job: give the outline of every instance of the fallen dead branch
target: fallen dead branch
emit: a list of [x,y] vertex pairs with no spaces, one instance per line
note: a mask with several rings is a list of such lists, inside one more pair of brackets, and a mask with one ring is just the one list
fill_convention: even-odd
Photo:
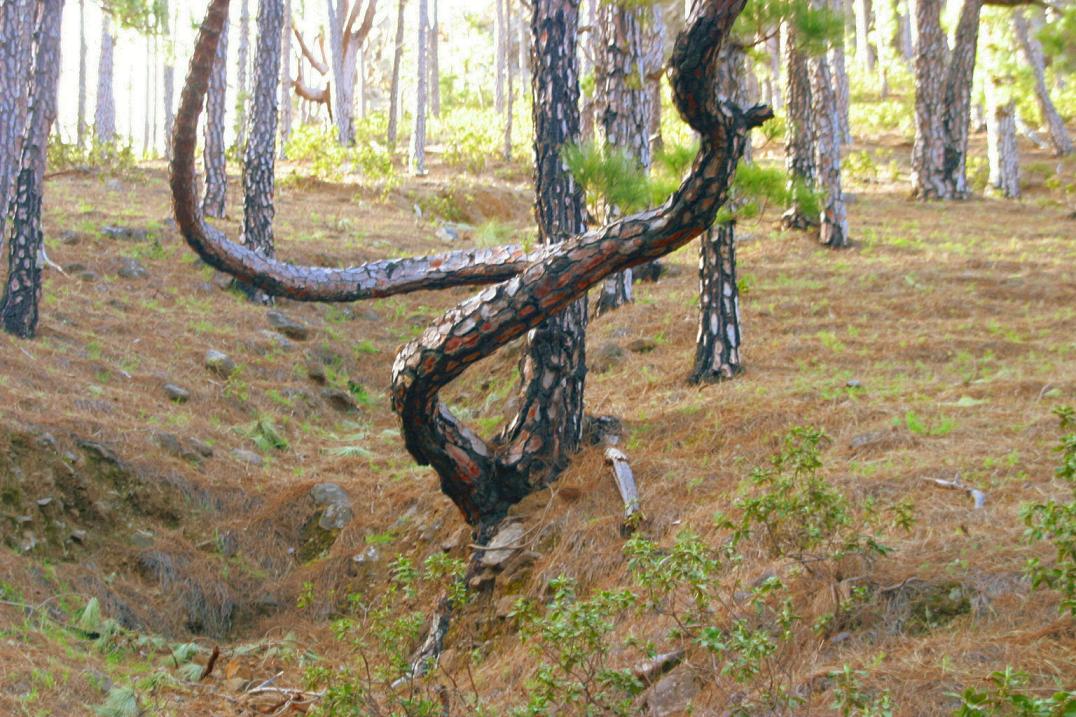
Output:
[[954,479],[949,480],[938,478],[926,478],[927,481],[945,489],[958,490],[966,492],[974,500],[974,510],[982,509],[985,505],[986,495],[983,491],[966,485],[958,475]]
[[624,518],[621,530],[622,534],[630,534],[640,519],[640,501],[636,483],[627,455],[617,448],[610,445],[604,452],[605,463],[612,468],[613,476],[624,505]]

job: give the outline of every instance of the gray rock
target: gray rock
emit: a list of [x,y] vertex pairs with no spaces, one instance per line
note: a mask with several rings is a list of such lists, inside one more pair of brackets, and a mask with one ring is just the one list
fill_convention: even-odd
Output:
[[153,546],[155,541],[155,537],[153,532],[148,530],[141,529],[134,532],[131,537],[131,541],[136,547],[145,548],[149,548]]
[[310,335],[310,329],[305,325],[289,317],[278,311],[269,311],[266,315],[269,323],[274,330],[290,338],[298,340],[306,340]]
[[524,529],[522,524],[518,522],[512,522],[501,527],[491,540],[479,563],[484,567],[491,568],[501,568],[519,548],[517,547],[524,536]]
[[43,497],[35,501],[36,505],[41,508],[45,508],[53,502],[53,497]]
[[228,355],[215,349],[211,349],[206,352],[204,361],[205,365],[208,369],[222,378],[228,379],[236,368],[236,364]]
[[379,552],[375,546],[368,546],[365,550],[353,556],[352,561],[357,564],[367,564],[377,562],[380,558]]
[[166,383],[162,388],[169,399],[178,403],[184,403],[188,401],[190,397],[190,393],[187,389],[172,383]]
[[359,315],[363,319],[367,321],[375,322],[379,322],[381,319],[380,315],[372,309],[363,309]]
[[237,460],[255,467],[259,467],[263,465],[263,460],[261,456],[251,451],[243,449],[233,449],[232,456]]
[[92,271],[87,270],[78,273],[77,278],[88,283],[92,283],[97,281],[99,277],[96,273]]
[[105,182],[105,186],[108,191],[118,192],[123,190],[123,184],[119,179],[115,178],[110,178]]
[[131,258],[124,258],[122,266],[117,272],[118,276],[128,279],[142,279],[150,276],[148,271],[138,260]]
[[307,374],[310,379],[319,384],[325,384],[327,380],[325,369],[325,367],[320,361],[310,360],[307,364]]
[[70,230],[66,230],[60,234],[60,241],[62,244],[70,246],[77,245],[85,236],[84,234]]
[[189,443],[195,452],[200,456],[204,458],[211,458],[214,454],[214,450],[211,445],[199,439],[190,439]]
[[288,339],[285,335],[268,330],[262,330],[258,333],[274,345],[283,350],[289,350],[295,347],[294,343]]
[[330,387],[322,388],[320,393],[323,399],[334,409],[341,412],[351,412],[357,410],[357,406],[354,397],[346,391]]
[[105,237],[128,241],[144,241],[148,240],[150,234],[148,230],[139,228],[118,226],[119,225],[106,225],[101,227],[100,231]]
[[628,344],[627,348],[634,353],[647,353],[653,351],[658,345],[656,341],[650,338],[640,338],[632,341]]
[[698,693],[699,687],[691,674],[683,669],[678,669],[671,672],[658,681],[649,691],[646,696],[647,714],[651,717],[671,717],[685,712],[691,705],[692,701]]
[[596,350],[588,356],[588,363],[590,368],[597,373],[603,373],[623,363],[625,355],[624,349],[614,342],[604,342],[598,346]]
[[87,531],[80,529],[76,529],[71,532],[70,537],[71,541],[80,544],[85,544],[87,537]]
[[161,432],[154,435],[154,440],[162,449],[171,454],[177,456],[182,456],[185,451],[178,437],[171,433]]
[[78,262],[74,262],[68,264],[63,267],[65,271],[70,274],[75,274],[88,270],[85,264]]
[[455,228],[448,225],[445,225],[438,228],[436,232],[436,237],[440,240],[449,243],[457,242],[461,240],[461,235]]
[[334,483],[324,483],[313,486],[309,494],[317,506],[324,508],[317,524],[324,530],[339,530],[346,526],[353,517],[353,513],[350,499],[340,486]]

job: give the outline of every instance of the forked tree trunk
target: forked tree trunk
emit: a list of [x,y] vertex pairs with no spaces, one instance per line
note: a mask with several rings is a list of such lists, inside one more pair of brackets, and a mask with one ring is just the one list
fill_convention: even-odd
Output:
[[[648,11],[645,7],[633,9],[619,3],[602,3],[598,10],[598,31],[597,92],[600,105],[599,118],[606,146],[625,152],[647,172],[651,164],[649,133],[652,112],[651,95],[646,85],[643,25]],[[632,301],[632,271],[628,270],[612,275],[604,282],[595,309],[595,314],[599,316]],[[607,218],[614,219],[620,215],[620,207],[609,206]]]
[[411,174],[424,177],[427,173],[425,155],[426,133],[426,119],[428,95],[428,73],[427,60],[428,40],[427,36],[428,24],[428,0],[418,0],[418,21],[416,50],[417,54],[416,100],[415,105],[414,130],[412,134],[409,165]]
[[111,22],[110,17],[107,13],[103,13],[98,72],[94,133],[95,139],[102,143],[108,143],[114,141],[116,130],[116,113],[113,89],[114,53],[114,38],[111,31]]
[[392,68],[392,75],[390,89],[390,104],[387,133],[387,143],[391,149],[395,149],[397,141],[398,127],[400,116],[400,75],[403,51],[404,33],[404,15],[406,0],[398,0],[398,8]]
[[[21,158],[21,140],[25,122],[33,60],[32,29],[36,2],[32,0],[7,1],[0,4],[0,248],[4,247],[5,231],[13,183]],[[32,28],[30,33],[23,31],[28,27]]]
[[[79,0],[79,58],[78,81],[77,128],[76,132],[77,146],[81,148],[85,146],[87,127],[87,117],[86,113],[87,99],[87,58],[88,50],[87,46],[85,12],[85,0]],[[14,0],[9,0],[7,4],[15,6]]]
[[[810,187],[814,186],[817,174],[816,155],[814,150],[816,118],[812,100],[810,73],[806,54],[798,46],[800,42],[794,29],[790,25],[784,36],[786,56],[786,87],[785,91],[786,113],[785,162],[790,181]],[[803,229],[817,224],[817,217],[809,215],[795,200],[782,217],[782,223],[785,228]]]
[[205,171],[205,192],[202,207],[205,215],[223,219],[226,209],[227,181],[226,169],[225,124],[227,81],[227,54],[228,25],[225,23],[215,49],[216,55],[208,81],[204,147],[203,151]]
[[290,138],[292,123],[292,105],[291,90],[292,86],[291,73],[291,38],[292,0],[285,0],[284,13],[281,42],[282,42],[279,95],[280,113],[279,117],[280,127],[279,131],[280,143],[278,155],[281,160],[287,159],[287,144]]
[[278,94],[282,31],[284,24],[284,0],[259,0],[252,109],[249,140],[246,147],[243,174],[244,196],[244,216],[243,241],[245,245],[261,255],[274,256],[274,243],[273,239],[275,146],[278,112]]
[[966,178],[966,161],[968,134],[971,115],[971,94],[982,0],[965,0],[961,12],[953,49],[951,53],[940,23],[941,0],[918,0],[916,4],[918,35],[918,46],[915,65],[916,85],[916,134],[912,157],[912,179],[914,194],[921,199],[964,199],[970,195]]
[[237,65],[236,126],[236,147],[241,155],[245,151],[247,132],[247,107],[249,96],[247,80],[249,64],[250,21],[249,10],[249,0],[241,0],[238,27]]
[[[551,450],[545,433],[502,434],[500,442],[487,443],[453,416],[439,399],[439,391],[468,367],[568,308],[605,276],[672,252],[708,227],[724,200],[749,130],[773,115],[765,106],[744,111],[717,98],[712,79],[716,53],[743,6],[744,0],[705,0],[696,4],[686,29],[677,40],[671,63],[670,78],[676,103],[685,121],[700,135],[700,150],[690,173],[664,206],[622,219],[598,231],[575,235],[542,250],[517,273],[456,306],[400,351],[393,366],[392,401],[407,448],[419,464],[432,466],[439,476],[443,492],[453,500],[483,543],[510,506],[543,484],[537,460]],[[211,265],[251,281],[265,290],[303,300],[345,300],[441,285],[486,282],[512,258],[506,250],[463,252],[435,259],[377,262],[340,271],[291,266],[233,244],[205,223],[197,209],[193,191],[196,127],[217,38],[224,23],[228,0],[213,0],[200,33],[177,122],[171,181],[177,225],[189,244]],[[551,65],[575,67],[575,0],[547,0],[535,3],[536,77]],[[536,82],[536,119],[555,135],[574,129],[572,116],[540,117],[550,108],[541,102],[560,96],[574,107],[578,99],[576,86]],[[562,157],[540,143],[552,135],[536,130],[539,167],[538,217],[562,215],[564,194],[543,193],[542,163],[564,177]],[[553,360],[547,358],[524,366],[524,381],[543,392],[546,407],[564,399]],[[563,415],[523,415],[544,429],[559,425]],[[567,176],[561,186],[578,197],[578,190]],[[579,204],[572,219],[582,220]],[[475,263],[484,252],[486,264]],[[559,341],[550,347],[563,350]]]
[[815,113],[814,121],[815,145],[817,156],[817,187],[823,194],[821,215],[819,219],[819,242],[831,248],[843,248],[849,245],[847,217],[841,182],[841,158],[840,127],[838,103],[825,54],[809,59],[811,78],[811,91]]
[[61,63],[60,44],[64,0],[38,0],[33,49],[33,70],[24,138],[21,150],[13,203],[13,228],[9,248],[8,273],[4,294],[0,304],[0,321],[7,332],[23,338],[33,338],[37,328],[42,285],[44,243],[43,239],[42,212],[48,136],[56,115],[58,80]]
[[1004,198],[1012,199],[1020,197],[1019,176],[1019,160],[1016,140],[1015,103],[1008,88],[999,86],[1002,81],[994,77],[988,77],[985,86],[987,109],[987,136],[989,171],[988,190]]
[[1032,70],[1035,86],[1035,95],[1042,119],[1048,130],[1056,156],[1064,156],[1073,152],[1073,143],[1063,120],[1057,111],[1050,97],[1048,88],[1045,80],[1044,59],[1042,47],[1036,36],[1032,32],[1022,10],[1016,10],[1013,15],[1013,25],[1023,56]]

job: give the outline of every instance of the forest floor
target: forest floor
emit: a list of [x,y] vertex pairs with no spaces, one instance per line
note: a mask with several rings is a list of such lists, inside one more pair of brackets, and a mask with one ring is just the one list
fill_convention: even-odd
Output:
[[[276,309],[304,326],[285,339],[269,325],[266,308],[249,304],[193,256],[174,230],[164,164],[151,162],[119,178],[73,172],[49,180],[46,199],[47,252],[67,273],[47,272],[39,339],[0,338],[0,536],[0,714],[81,716],[129,686],[147,715],[271,714],[277,694],[250,695],[250,685],[301,686],[306,667],[354,659],[352,646],[334,639],[328,623],[350,593],[382,590],[395,555],[467,554],[469,535],[431,470],[415,466],[402,444],[386,393],[396,349],[471,291],[460,289],[344,305],[277,303]],[[833,683],[816,679],[847,664],[861,671],[864,691],[888,690],[898,715],[950,714],[962,689],[985,686],[991,672],[1011,666],[1028,672],[1035,694],[1076,685],[1076,626],[1058,613],[1056,593],[1032,590],[1022,571],[1029,556],[1048,554],[1024,542],[1020,505],[1065,495],[1054,475],[1058,429],[1053,407],[1076,402],[1076,217],[1072,214],[1076,159],[1060,162],[1023,145],[1027,193],[1018,203],[991,199],[925,204],[908,200],[905,166],[886,179],[867,171],[849,182],[853,248],[833,253],[802,234],[776,230],[777,207],[739,227],[746,372],[734,381],[701,387],[688,384],[697,324],[697,244],[669,256],[670,272],[657,283],[636,284],[636,303],[590,324],[587,411],[621,417],[646,516],[643,531],[664,545],[685,528],[714,543],[724,539],[712,516],[727,507],[753,466],[765,465],[790,427],[809,423],[827,431],[823,473],[858,505],[871,500],[880,516],[910,505],[910,527],[877,520],[876,531],[893,552],[870,565],[869,583],[924,611],[916,629],[886,613],[896,601],[879,599],[876,619],[806,643],[782,664],[789,686],[803,688],[812,713],[828,714]],[[336,265],[532,237],[528,174],[508,167],[476,177],[436,164],[433,173],[384,194],[354,185],[291,181],[277,192],[278,255],[297,262]],[[473,685],[497,715],[522,702],[536,659],[505,620],[505,597],[541,596],[552,576],[571,575],[584,593],[625,584],[620,501],[599,448],[585,448],[555,484],[518,505],[530,561],[469,609],[449,637],[444,678]],[[453,384],[449,399],[459,414],[491,436],[512,408],[518,349],[510,345]],[[339,535],[318,535],[311,485],[335,482],[350,496],[354,517]],[[962,491],[941,489],[931,479],[957,479],[987,495],[982,510]],[[206,368],[205,354],[224,351],[238,367],[226,378]],[[726,696],[703,686],[693,714],[714,714]],[[641,619],[627,618],[617,629],[670,646]],[[897,141],[866,145],[869,155],[905,157],[908,148]],[[475,227],[456,242],[437,234],[445,218]],[[226,227],[233,238],[242,209],[234,176]],[[222,653],[211,676],[193,681],[215,645]],[[435,596],[421,595],[408,606],[429,612]],[[166,383],[190,392],[182,402],[169,398]],[[89,597],[96,595],[102,616],[84,614]],[[777,568],[760,557],[756,574]]]

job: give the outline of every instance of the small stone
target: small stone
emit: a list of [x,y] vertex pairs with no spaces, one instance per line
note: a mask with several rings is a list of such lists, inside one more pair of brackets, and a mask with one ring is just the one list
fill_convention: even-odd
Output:
[[445,225],[438,228],[436,232],[436,237],[443,242],[450,243],[460,241],[461,237],[458,231],[453,227]]
[[35,502],[41,509],[49,505],[53,502],[53,497],[45,497],[36,500]]
[[227,355],[217,350],[209,349],[205,355],[204,363],[208,369],[222,378],[228,379],[236,368],[235,362]]
[[85,264],[78,262],[74,262],[68,264],[63,267],[65,271],[70,274],[77,274],[87,270],[87,266]]
[[243,449],[233,449],[232,456],[237,460],[255,467],[259,467],[263,465],[263,460],[261,456],[251,451]]
[[148,530],[141,529],[134,532],[131,537],[131,542],[136,546],[142,548],[149,548],[153,546],[155,541],[155,537],[153,532]]
[[216,271],[211,280],[212,285],[223,291],[229,290],[233,284],[233,277],[227,273]]
[[38,544],[36,537],[31,533],[28,532],[23,534],[23,541],[20,545],[21,552],[31,552]]
[[74,542],[80,544],[85,544],[87,536],[87,532],[81,529],[77,529],[72,531],[70,535],[70,539]]
[[70,230],[66,230],[60,234],[60,242],[65,245],[70,246],[77,245],[82,240],[83,236],[82,234]]
[[856,379],[851,379],[846,382],[846,387],[853,389],[859,389],[863,387],[860,381]]
[[276,331],[290,338],[298,340],[306,340],[310,334],[310,329],[303,324],[289,317],[278,311],[269,311],[266,315],[269,323]]
[[149,239],[149,231],[145,229],[130,227],[125,227],[114,225],[108,225],[101,227],[100,231],[105,237],[128,241],[145,241]]
[[77,277],[81,280],[90,283],[96,282],[98,280],[98,276],[95,272],[87,270],[87,271],[78,272]]
[[318,506],[324,506],[324,510],[318,521],[319,528],[329,531],[340,530],[348,524],[353,517],[353,513],[350,499],[340,486],[334,483],[323,483],[314,486],[310,492],[310,496]]
[[37,441],[38,445],[51,448],[55,450],[57,447],[57,443],[55,438],[51,433],[43,432],[38,436]]
[[319,384],[324,384],[327,382],[327,378],[324,365],[321,362],[312,360],[307,362],[307,374],[310,379]]
[[357,564],[363,564],[377,562],[380,556],[378,551],[375,546],[369,546],[363,551],[353,556],[352,561]]
[[363,309],[359,316],[364,320],[372,322],[379,322],[381,318],[379,313],[372,309]]
[[519,542],[523,539],[525,531],[523,525],[517,521],[503,526],[491,540],[480,561],[481,566],[489,568],[501,568],[518,549]]
[[169,399],[178,403],[186,403],[189,399],[191,394],[187,389],[172,383],[166,383],[162,388]]
[[204,458],[208,458],[214,455],[213,447],[209,444],[199,439],[190,439],[189,443],[195,452],[200,456]]
[[131,258],[125,258],[121,267],[117,272],[118,276],[128,279],[142,279],[150,276],[148,271],[138,260]]
[[171,454],[177,456],[183,456],[186,452],[177,436],[171,433],[163,432],[154,434],[154,440],[162,449]]
[[657,342],[650,338],[640,338],[632,341],[628,344],[627,348],[634,353],[647,353],[653,351],[657,346]]
[[588,363],[590,368],[597,373],[602,373],[610,370],[623,362],[625,355],[624,349],[614,342],[604,342],[597,347],[593,354],[588,355]]
[[684,712],[691,704],[698,692],[698,685],[691,674],[687,670],[679,669],[669,673],[654,685],[647,695],[646,700],[649,710],[647,714],[651,717],[670,717]]
[[123,184],[119,179],[115,178],[110,178],[105,182],[105,186],[108,191],[117,192],[123,190]]
[[33,521],[32,517],[28,515],[19,515],[15,517],[15,521],[17,525],[26,525],[32,523]]
[[502,597],[498,600],[495,609],[496,618],[504,620],[508,618],[514,609],[519,597],[512,595]]
[[271,342],[274,346],[283,350],[289,350],[295,347],[294,343],[288,339],[285,335],[268,330],[261,330],[259,333],[266,339]]
[[334,409],[341,412],[351,412],[357,410],[357,406],[352,395],[346,391],[339,389],[328,387],[321,390],[321,396]]

